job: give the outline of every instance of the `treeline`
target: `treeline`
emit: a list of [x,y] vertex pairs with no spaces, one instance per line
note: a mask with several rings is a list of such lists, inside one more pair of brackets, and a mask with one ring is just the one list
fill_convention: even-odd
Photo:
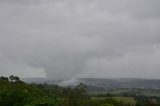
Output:
[[[123,101],[117,101],[108,95],[105,96],[107,97],[101,98],[97,97],[93,97],[92,95],[87,94],[86,90],[87,86],[82,83],[76,86],[65,87],[61,87],[57,85],[50,85],[46,83],[42,84],[32,83],[33,84],[28,84],[20,80],[20,78],[16,76],[11,75],[10,77],[5,77],[1,76],[0,79],[0,106],[131,106],[131,104],[127,104],[122,102]],[[159,104],[157,105],[157,103],[153,103],[156,101],[149,101],[148,99],[136,98],[138,102],[134,105],[139,106],[160,106]],[[144,103],[145,101],[145,105]]]

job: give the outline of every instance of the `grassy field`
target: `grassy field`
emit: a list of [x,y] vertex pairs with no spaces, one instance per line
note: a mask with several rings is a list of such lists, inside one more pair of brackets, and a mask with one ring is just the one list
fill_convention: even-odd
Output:
[[115,95],[119,95],[123,93],[129,92],[129,89],[113,89],[109,91],[110,94]]
[[132,97],[112,97],[114,100],[115,98],[115,100],[120,102],[121,101],[125,103],[125,104],[129,104],[133,106],[135,106],[136,102],[136,100]]
[[149,97],[160,97],[160,90],[156,90],[144,89],[111,89],[113,90],[109,90],[108,93],[112,95],[119,95],[120,96],[124,94],[128,94],[141,95]]
[[[130,104],[131,106],[135,106],[136,102],[137,101],[133,98],[135,97],[125,97],[121,96],[118,96],[114,97],[109,97],[110,98],[111,98],[119,102],[123,102],[125,104]],[[91,99],[96,99],[103,100],[106,98],[104,97],[94,97]],[[107,98],[108,98],[108,97],[107,97]]]
[[155,97],[160,97],[160,92],[159,91],[155,91],[147,90],[143,92],[144,95],[148,97],[154,96]]

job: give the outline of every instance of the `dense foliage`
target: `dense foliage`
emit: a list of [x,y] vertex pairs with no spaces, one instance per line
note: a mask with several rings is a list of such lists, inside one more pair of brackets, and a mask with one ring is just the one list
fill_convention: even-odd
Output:
[[[79,85],[75,86],[65,87],[61,87],[57,85],[50,85],[45,83],[43,84],[35,84],[37,83],[28,84],[20,80],[20,78],[12,75],[13,76],[7,77],[0,77],[0,106],[160,106],[159,102],[159,98],[150,98],[139,96],[132,97],[132,99],[136,101],[137,102],[133,102],[133,104],[126,102],[126,103],[122,101],[118,101],[117,98],[113,97],[112,96],[108,94],[104,95],[91,95],[87,94],[85,85],[81,83]],[[125,99],[128,100],[130,99]]]

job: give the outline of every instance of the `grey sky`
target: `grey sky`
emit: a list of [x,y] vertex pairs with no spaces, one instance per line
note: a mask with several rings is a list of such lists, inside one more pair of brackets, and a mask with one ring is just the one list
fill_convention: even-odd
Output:
[[0,75],[7,75],[14,74],[23,77],[41,77],[54,78],[56,79],[61,78],[84,77],[91,77],[110,78],[125,77],[148,78],[160,78],[160,0],[0,0]]

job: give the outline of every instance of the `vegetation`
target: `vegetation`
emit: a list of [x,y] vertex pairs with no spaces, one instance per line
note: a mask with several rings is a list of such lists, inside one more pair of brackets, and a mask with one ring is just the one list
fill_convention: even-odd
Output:
[[[50,85],[46,83],[42,84],[35,84],[37,83],[28,84],[20,80],[20,78],[16,76],[11,75],[10,77],[5,77],[1,76],[0,79],[0,106],[160,106],[160,98],[158,97],[151,97],[139,95],[124,95],[122,96],[107,94],[94,95],[87,92],[86,88],[88,87],[82,83],[76,86],[65,87],[61,87],[57,85]],[[123,93],[124,93],[122,89],[121,91]],[[149,92],[148,95],[151,91],[147,91]]]

